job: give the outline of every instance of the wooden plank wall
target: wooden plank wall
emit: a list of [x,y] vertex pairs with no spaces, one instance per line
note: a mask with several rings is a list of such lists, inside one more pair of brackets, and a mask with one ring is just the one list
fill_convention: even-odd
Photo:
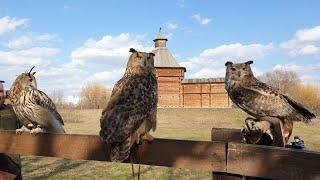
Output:
[[200,83],[187,83],[181,84],[184,77],[184,68],[171,68],[159,67],[155,69],[158,82],[158,106],[161,107],[223,107],[231,107],[231,102],[224,88],[224,82]]
[[182,106],[181,91],[182,86],[181,85],[181,81],[184,75],[184,69],[178,68],[177,69],[173,68],[158,68],[156,69],[156,73],[158,84],[158,106],[161,107],[163,106],[168,107],[178,107]]
[[186,107],[230,107],[231,105],[230,100],[224,88],[224,83],[219,82],[219,83],[214,82],[216,83],[188,83],[182,84],[183,94],[183,106]]

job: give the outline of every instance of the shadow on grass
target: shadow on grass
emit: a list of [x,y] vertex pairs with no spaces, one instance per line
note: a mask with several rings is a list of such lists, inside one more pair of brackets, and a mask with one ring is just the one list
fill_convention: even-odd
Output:
[[[46,179],[53,176],[61,174],[64,172],[68,171],[71,169],[76,168],[82,165],[87,163],[89,161],[77,161],[65,159],[58,159],[51,161],[53,162],[48,161],[48,163],[43,163],[44,160],[48,158],[44,157],[28,157],[31,159],[25,160],[26,162],[22,165],[29,168],[25,169],[23,174],[30,178],[42,179]],[[54,164],[54,167],[51,166]]]

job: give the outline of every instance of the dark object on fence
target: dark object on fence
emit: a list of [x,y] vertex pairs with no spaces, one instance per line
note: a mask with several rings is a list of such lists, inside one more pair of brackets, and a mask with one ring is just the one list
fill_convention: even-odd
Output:
[[265,133],[264,132],[261,136],[261,138],[255,143],[250,142],[249,138],[246,137],[246,135],[244,135],[245,142],[248,144],[264,145],[268,146],[272,146],[273,142],[273,141],[269,134]]
[[[17,180],[22,178],[21,173],[21,164],[20,155],[0,153],[0,179],[17,179]],[[3,109],[0,110],[0,130],[15,130],[18,126],[17,122],[18,122],[16,117],[11,106],[12,105],[6,105],[8,106],[3,105]]]
[[294,141],[286,147],[289,147],[287,148],[300,149],[304,150],[306,149],[304,143],[304,141],[297,136],[295,136],[294,139]]

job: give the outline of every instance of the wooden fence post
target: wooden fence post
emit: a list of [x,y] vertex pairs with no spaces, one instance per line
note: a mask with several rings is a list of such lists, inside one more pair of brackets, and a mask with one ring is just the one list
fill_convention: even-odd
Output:
[[[0,153],[0,179],[22,179],[21,170],[21,162],[20,155],[12,154],[8,154]],[[13,111],[12,107],[10,105],[6,106],[2,109],[0,109],[0,130],[15,130],[17,127],[17,119]]]
[[[211,140],[214,141],[221,141],[225,142],[226,150],[226,156],[229,156],[227,155],[228,149],[228,143],[229,141],[234,142],[241,142],[241,133],[239,129],[235,129],[219,128],[212,128],[211,135]],[[230,174],[228,173],[212,172],[212,176],[213,180],[238,180],[242,179],[242,176],[240,175]],[[227,160],[226,162],[226,168],[227,166]]]

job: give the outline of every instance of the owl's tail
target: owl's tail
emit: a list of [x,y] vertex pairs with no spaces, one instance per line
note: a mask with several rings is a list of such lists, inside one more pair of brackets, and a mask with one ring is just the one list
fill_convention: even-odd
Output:
[[122,162],[129,157],[130,153],[131,144],[131,140],[129,136],[124,142],[112,144],[111,146],[110,159],[113,162]]
[[284,95],[284,96],[290,105],[295,109],[296,113],[293,115],[292,120],[297,121],[302,121],[308,123],[312,123],[316,121],[316,117],[315,114],[308,109],[306,107],[299,103],[289,97]]

